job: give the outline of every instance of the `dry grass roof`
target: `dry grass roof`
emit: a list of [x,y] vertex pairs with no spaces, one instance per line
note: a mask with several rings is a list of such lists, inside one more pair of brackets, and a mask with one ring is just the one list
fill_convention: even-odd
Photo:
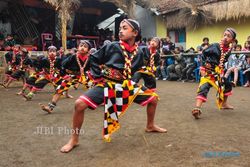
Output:
[[171,28],[190,27],[197,28],[201,24],[210,24],[217,21],[233,19],[238,19],[244,17],[250,17],[250,0],[151,0],[148,5],[149,8],[154,9],[155,13],[159,15],[162,15],[167,27]]

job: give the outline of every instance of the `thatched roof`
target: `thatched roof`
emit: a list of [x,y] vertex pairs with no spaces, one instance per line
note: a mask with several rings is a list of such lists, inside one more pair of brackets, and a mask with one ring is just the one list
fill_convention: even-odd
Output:
[[120,8],[132,18],[134,17],[134,9],[136,2],[135,0],[99,0],[102,2],[111,2],[115,4],[116,6]]
[[243,17],[250,17],[250,0],[229,0],[226,2],[217,2],[219,3],[204,6],[204,9],[211,12],[214,16],[216,21],[219,21],[225,19],[227,20],[232,19],[237,19]]
[[185,6],[194,4],[197,6],[203,6],[209,4],[215,3],[219,1],[226,1],[224,0],[153,0],[149,2],[150,7],[152,8],[156,8],[157,12],[160,14],[164,14],[173,12],[181,9],[187,7]]
[[234,19],[238,19],[242,17],[250,17],[250,0],[151,0],[148,4],[148,8],[150,8],[154,13],[158,15],[162,15],[167,27],[172,28],[189,27],[196,28],[202,24],[210,24],[217,21],[224,20]]

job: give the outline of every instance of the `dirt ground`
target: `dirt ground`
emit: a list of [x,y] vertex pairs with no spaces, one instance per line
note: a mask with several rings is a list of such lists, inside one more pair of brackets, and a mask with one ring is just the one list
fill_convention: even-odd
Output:
[[[7,91],[0,87],[0,104],[1,108],[0,125],[0,167],[84,167],[115,166],[124,167],[128,166],[143,167],[235,167],[250,167],[250,117],[249,88],[238,87],[234,89],[234,95],[229,100],[236,110],[226,111],[220,111],[216,108],[215,101],[215,90],[210,91],[208,102],[204,105],[203,110],[202,119],[198,120],[194,120],[191,113],[195,99],[195,94],[198,84],[194,83],[189,83],[158,81],[158,92],[160,99],[157,110],[156,121],[157,124],[168,129],[168,133],[164,134],[146,133],[144,131],[146,120],[146,109],[134,104],[120,120],[122,128],[112,136],[112,143],[107,143],[103,142],[101,133],[103,117],[102,106],[95,111],[89,110],[86,113],[85,120],[79,146],[71,152],[67,154],[63,154],[58,150],[69,140],[73,108],[75,99],[62,99],[59,103],[53,114],[49,115],[40,110],[38,104],[39,102],[46,103],[50,100],[53,89],[50,87],[35,96],[33,101],[26,102],[20,97],[14,94],[21,88],[17,86]],[[238,156],[206,156],[212,152],[218,153],[225,152],[236,152]],[[81,90],[72,90],[71,93],[76,99],[83,91]]]

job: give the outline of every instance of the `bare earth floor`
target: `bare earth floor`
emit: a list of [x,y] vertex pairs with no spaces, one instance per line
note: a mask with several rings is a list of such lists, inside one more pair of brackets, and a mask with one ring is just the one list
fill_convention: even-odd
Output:
[[[209,95],[208,102],[204,105],[203,110],[202,119],[195,121],[191,115],[191,111],[195,102],[196,91],[198,84],[194,83],[189,83],[158,81],[158,92],[160,99],[157,111],[156,120],[157,124],[168,129],[168,133],[164,134],[148,133],[144,132],[146,121],[146,116],[145,107],[134,104],[120,120],[122,128],[113,135],[111,143],[104,143],[101,135],[103,119],[102,106],[96,110],[87,110],[79,146],[71,152],[67,154],[62,154],[59,150],[68,140],[70,136],[70,132],[71,122],[75,99],[82,94],[83,90],[71,90],[70,93],[76,98],[72,99],[67,99],[63,98],[59,103],[53,114],[49,115],[39,109],[38,102],[46,103],[50,100],[53,90],[50,86],[44,91],[39,93],[35,96],[33,101],[26,102],[19,96],[14,94],[21,88],[17,86],[7,91],[0,87],[0,105],[1,109],[0,124],[0,167],[84,167],[115,166],[124,167],[128,166],[143,167],[191,167],[195,166],[200,167],[250,167],[250,89],[246,88],[238,87],[234,89],[234,95],[228,100],[235,108],[235,110],[225,111],[226,110],[219,111],[215,104],[215,91],[212,89]],[[228,153],[223,155],[219,153]]]

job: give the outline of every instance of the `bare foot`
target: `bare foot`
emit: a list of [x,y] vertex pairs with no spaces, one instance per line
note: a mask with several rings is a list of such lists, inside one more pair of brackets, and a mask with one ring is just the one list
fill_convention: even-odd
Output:
[[6,89],[7,88],[4,83],[0,83],[0,87],[1,86]]
[[69,95],[65,95],[66,98],[75,98],[73,96]]
[[165,133],[167,132],[167,129],[162,128],[156,125],[153,125],[153,127],[147,127],[145,130],[145,132],[152,132]]
[[63,153],[68,153],[69,152],[79,145],[78,142],[79,141],[74,141],[73,139],[69,139],[71,140],[59,150]]
[[42,110],[48,113],[49,114],[53,113],[52,112],[52,111],[49,107],[49,106],[44,105],[40,103],[39,104]]
[[250,85],[249,84],[245,84],[244,87],[250,87]]
[[233,106],[228,104],[224,104],[221,109],[229,109],[233,110],[235,108]]
[[237,84],[235,84],[237,83],[232,81],[231,84],[233,87],[236,87]]
[[16,95],[20,95],[25,94],[21,91],[17,93],[16,94]]

